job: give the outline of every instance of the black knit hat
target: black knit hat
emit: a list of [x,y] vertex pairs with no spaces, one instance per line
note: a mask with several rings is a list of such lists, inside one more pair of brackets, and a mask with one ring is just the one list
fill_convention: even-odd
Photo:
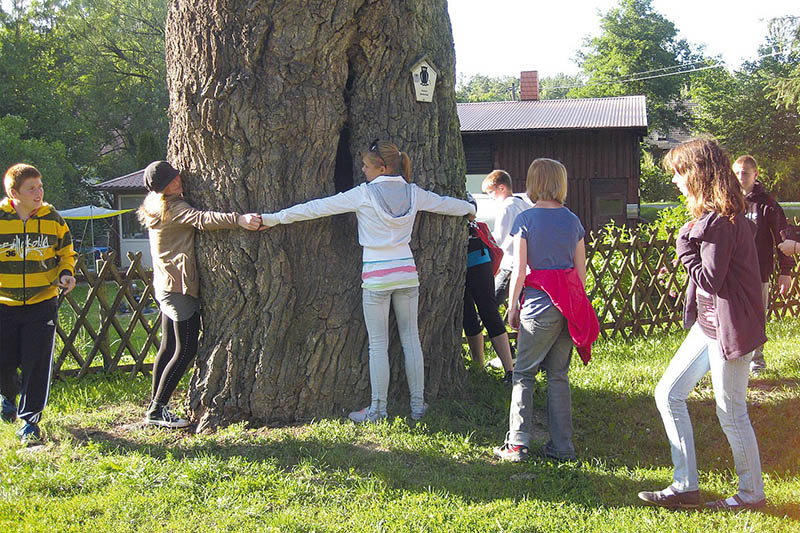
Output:
[[154,161],[147,166],[144,172],[144,186],[148,191],[157,192],[162,192],[179,173],[168,161]]

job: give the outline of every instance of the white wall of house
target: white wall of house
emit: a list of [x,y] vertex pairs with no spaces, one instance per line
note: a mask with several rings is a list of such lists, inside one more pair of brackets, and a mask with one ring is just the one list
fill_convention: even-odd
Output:
[[[128,252],[134,253],[138,252],[142,252],[142,265],[148,269],[152,268],[152,261],[150,253],[149,243],[147,230],[139,224],[135,210],[119,216],[119,223],[120,247],[121,254],[120,263],[124,268],[130,265],[130,261],[127,256]],[[144,194],[132,194],[130,195],[118,195],[118,209],[137,209],[141,204],[144,198]]]

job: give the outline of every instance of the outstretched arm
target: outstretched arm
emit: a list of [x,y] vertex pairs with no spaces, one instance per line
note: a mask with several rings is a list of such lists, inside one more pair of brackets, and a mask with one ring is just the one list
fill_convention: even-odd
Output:
[[333,215],[356,211],[363,200],[363,188],[359,186],[344,192],[331,196],[295,205],[274,213],[266,213],[261,215],[261,221],[264,226],[270,227],[279,224],[290,224],[296,222],[315,219]]
[[470,203],[466,201],[446,196],[439,195],[430,191],[417,187],[417,209],[420,211],[427,211],[445,215],[458,216],[462,216],[475,215],[476,211],[475,207]]

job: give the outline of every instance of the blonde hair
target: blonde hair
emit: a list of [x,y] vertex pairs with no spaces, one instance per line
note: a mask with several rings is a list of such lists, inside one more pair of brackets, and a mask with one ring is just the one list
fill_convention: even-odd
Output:
[[7,169],[4,178],[4,186],[6,194],[10,199],[11,195],[10,190],[12,189],[18,192],[24,180],[31,178],[40,178],[41,174],[36,168],[30,165],[22,163],[18,163]]
[[162,221],[167,220],[167,201],[166,196],[162,193],[151,191],[146,196],[142,204],[137,210],[137,218],[142,226],[149,229]]
[[718,143],[712,139],[694,139],[683,143],[671,149],[664,157],[663,165],[666,170],[686,178],[687,198],[687,209],[697,219],[706,212],[715,212],[732,220],[738,214],[744,213],[746,209],[746,202],[742,192],[740,183],[733,172],[729,157]]
[[376,140],[372,146],[375,146],[375,150],[367,150],[361,152],[362,158],[368,159],[374,166],[385,166],[389,174],[394,175],[401,174],[406,181],[410,181],[411,163],[409,156],[405,153],[401,152],[396,145],[388,141]]
[[735,160],[734,165],[737,164],[741,165],[743,167],[747,167],[752,170],[757,171],[757,165],[756,161],[754,157],[750,155],[742,155]]
[[545,158],[537,158],[531,164],[528,170],[526,184],[526,192],[531,201],[534,203],[539,200],[553,200],[563,204],[566,198],[568,189],[567,176],[567,171],[563,164],[556,160]]
[[506,171],[497,169],[488,174],[481,184],[481,190],[484,192],[491,188],[495,188],[501,185],[506,186],[512,193],[512,181],[510,176]]

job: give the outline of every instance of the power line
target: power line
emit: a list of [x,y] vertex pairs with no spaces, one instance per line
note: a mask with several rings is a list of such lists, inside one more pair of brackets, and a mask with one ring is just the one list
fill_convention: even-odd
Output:
[[[687,74],[717,68],[723,67],[727,64],[721,61],[715,64],[676,72],[670,72],[649,76],[641,76],[644,74],[685,67],[697,64],[705,63],[705,60],[684,64],[645,71],[628,75],[615,80],[603,81],[573,85],[569,85],[554,87],[548,87],[547,90],[568,89],[602,85],[621,84],[679,75]],[[798,50],[790,48],[790,49],[757,56],[755,60],[793,52]]]

